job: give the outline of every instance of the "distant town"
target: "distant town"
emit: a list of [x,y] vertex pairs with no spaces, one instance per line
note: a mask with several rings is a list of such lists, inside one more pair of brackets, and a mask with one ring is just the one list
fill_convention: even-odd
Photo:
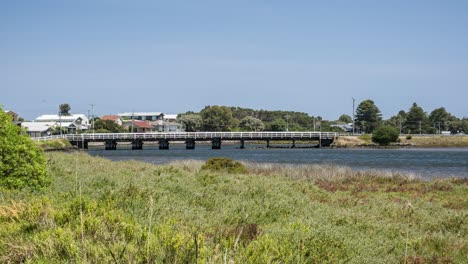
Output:
[[144,112],[129,112],[110,115],[96,116],[92,114],[72,113],[70,104],[65,103],[60,105],[57,114],[47,113],[40,115],[33,120],[24,120],[19,114],[10,109],[4,111],[12,117],[13,122],[19,126],[32,137],[41,137],[51,135],[89,133],[115,133],[132,132],[136,133],[214,131],[305,131],[344,132],[360,134],[371,133],[378,127],[383,125],[393,127],[398,130],[400,134],[439,134],[443,135],[458,134],[468,134],[468,117],[458,118],[448,112],[442,107],[435,109],[428,114],[414,102],[408,111],[401,110],[389,119],[383,120],[379,109],[371,99],[361,101],[352,115],[343,114],[336,120],[325,120],[319,116],[311,116],[304,112],[257,110],[238,107],[216,106],[207,106],[198,113],[190,111],[185,113]]

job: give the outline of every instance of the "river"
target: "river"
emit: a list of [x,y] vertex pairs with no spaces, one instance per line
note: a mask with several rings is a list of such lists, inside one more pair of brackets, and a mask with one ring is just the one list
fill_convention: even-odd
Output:
[[211,157],[226,157],[243,161],[263,163],[306,164],[330,164],[350,167],[359,170],[375,169],[407,172],[427,178],[442,177],[468,177],[468,148],[411,148],[389,149],[336,149],[324,148],[320,149],[308,148],[264,148],[264,145],[246,145],[246,149],[239,149],[239,145],[223,145],[221,150],[212,150],[210,145],[197,145],[194,150],[186,150],[184,144],[171,144],[171,150],[159,150],[157,146],[144,146],[144,150],[132,150],[125,146],[121,146],[116,150],[105,150],[101,147],[93,147],[88,150],[91,155],[99,156],[114,160],[136,160],[159,164],[180,160],[205,160]]

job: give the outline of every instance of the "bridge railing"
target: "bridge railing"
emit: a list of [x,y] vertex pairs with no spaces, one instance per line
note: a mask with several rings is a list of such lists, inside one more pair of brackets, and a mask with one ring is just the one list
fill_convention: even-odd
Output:
[[101,133],[79,134],[73,134],[50,136],[34,138],[32,139],[36,140],[67,139],[71,141],[96,140],[131,140],[138,139],[142,140],[149,139],[171,139],[175,140],[192,139],[243,139],[247,140],[252,139],[294,139],[335,138],[338,134],[334,132],[159,132],[157,133]]

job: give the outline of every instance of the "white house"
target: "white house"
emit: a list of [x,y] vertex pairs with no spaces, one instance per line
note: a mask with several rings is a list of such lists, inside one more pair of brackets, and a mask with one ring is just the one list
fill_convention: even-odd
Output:
[[67,128],[69,133],[74,133],[78,130],[88,130],[90,126],[90,124],[89,120],[86,115],[82,114],[72,114],[67,116],[63,115],[42,115],[35,119],[35,122],[56,122],[58,127]]

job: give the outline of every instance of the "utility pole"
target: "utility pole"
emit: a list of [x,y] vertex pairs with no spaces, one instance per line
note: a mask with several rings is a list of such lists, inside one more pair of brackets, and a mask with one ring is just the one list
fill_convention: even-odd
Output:
[[286,115],[287,126],[286,129],[287,133],[289,130],[289,115]]
[[314,133],[316,130],[316,118],[314,115],[313,119],[313,123]]
[[420,119],[419,124],[419,129],[421,135],[422,133],[422,122]]
[[353,113],[352,111],[353,115],[352,113],[353,119],[353,136],[355,133],[355,98],[352,98],[353,102]]
[[91,111],[92,115],[91,119],[92,117],[92,121],[91,126],[92,124],[92,130],[93,134],[95,133],[94,126],[94,104],[91,104],[92,109]]
[[62,134],[62,129],[61,114],[61,110],[59,105],[59,131],[61,136]]
[[134,127],[132,126],[134,126],[133,122],[134,123],[133,119],[134,121],[134,109],[132,109],[132,113],[131,124],[131,133],[135,132],[134,131]]

